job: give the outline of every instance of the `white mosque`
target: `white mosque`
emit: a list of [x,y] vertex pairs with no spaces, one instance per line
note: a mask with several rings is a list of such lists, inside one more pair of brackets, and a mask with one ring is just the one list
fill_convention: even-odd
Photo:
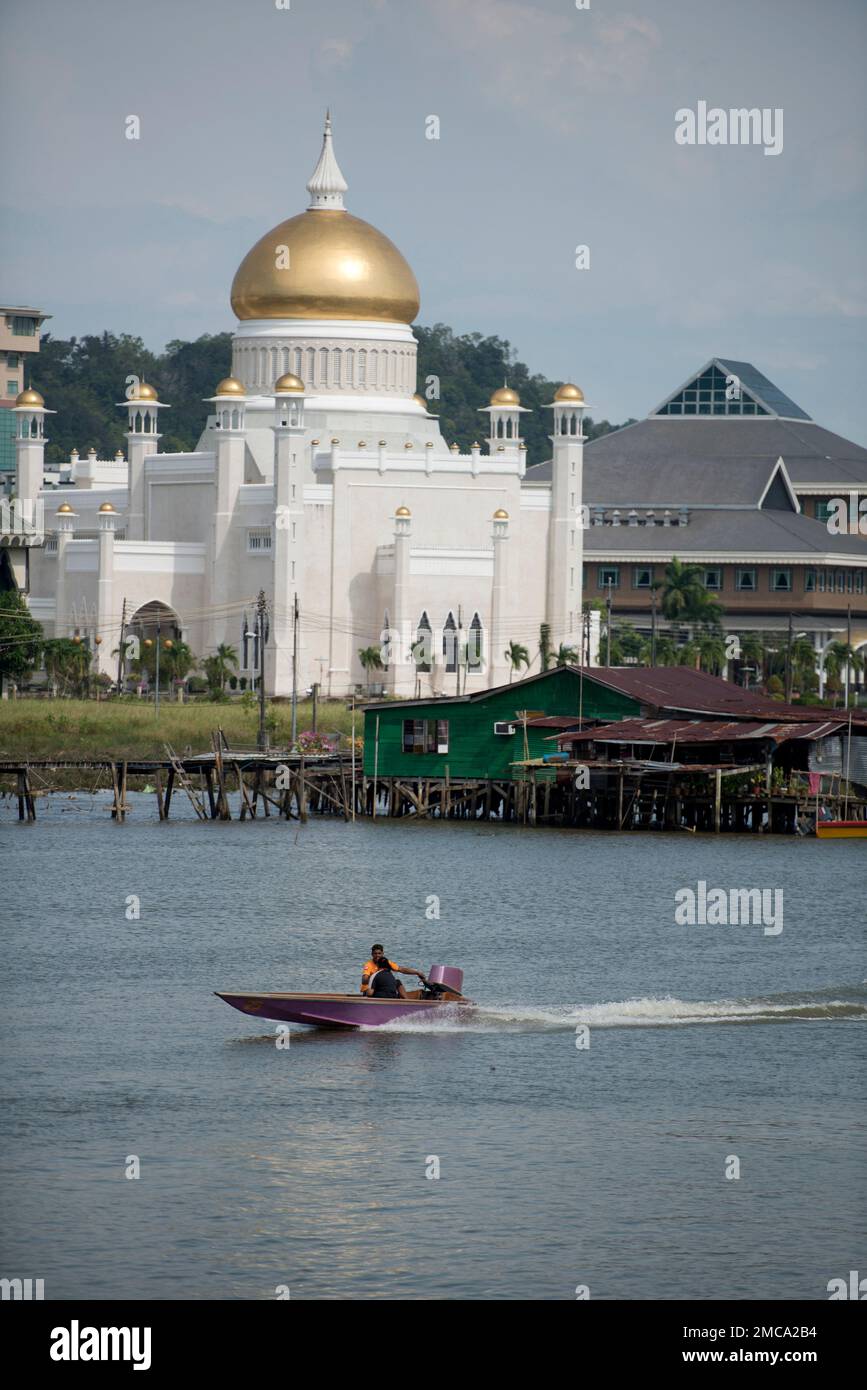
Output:
[[122,404],[129,422],[127,459],[71,458],[69,488],[44,486],[45,403],[37,391],[23,391],[17,400],[16,491],[21,504],[44,503],[45,545],[29,550],[28,603],[48,634],[87,638],[101,670],[115,676],[120,633],[174,633],[203,658],[224,642],[238,650],[241,673],[253,677],[260,665],[254,618],[258,593],[267,596],[266,693],[281,696],[317,682],[324,694],[345,695],[366,679],[358,651],[385,643],[386,668],[375,675],[385,692],[408,695],[480,689],[510,680],[506,649],[514,641],[536,651],[541,623],[550,625],[552,645],[581,649],[583,393],[573,384],[560,387],[552,404],[553,465],[547,482],[527,482],[519,396],[505,385],[486,406],[488,441],[464,454],[445,441],[416,383],[416,343],[410,326],[419,311],[419,288],[409,265],[387,236],[344,209],[346,185],[332,148],[331,120],[327,118],[321,155],[308,184],[308,209],[273,228],[247,253],[234,278],[230,300],[238,321],[233,340],[232,375],[219,382],[209,403],[214,407],[195,452],[167,454],[159,450],[161,412],[170,407],[151,384],[133,380]]

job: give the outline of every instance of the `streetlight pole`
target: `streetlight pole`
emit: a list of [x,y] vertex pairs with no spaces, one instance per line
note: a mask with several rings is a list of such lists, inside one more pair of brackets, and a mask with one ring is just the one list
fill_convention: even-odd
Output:
[[792,693],[792,649],[793,627],[793,616],[790,611],[788,618],[788,626],[786,656],[786,666],[785,699],[787,704],[791,703]]
[[155,675],[156,683],[155,706],[155,717],[158,717],[159,711],[160,685],[160,663],[161,627],[159,617],[157,623],[156,648],[156,656]]
[[656,660],[657,624],[657,594],[655,589],[651,589],[651,605],[652,609],[651,624],[651,668],[655,668]]
[[297,741],[297,718],[298,696],[297,671],[298,623],[299,614],[297,592],[293,595],[293,639],[292,676],[291,726],[291,748],[295,748]]

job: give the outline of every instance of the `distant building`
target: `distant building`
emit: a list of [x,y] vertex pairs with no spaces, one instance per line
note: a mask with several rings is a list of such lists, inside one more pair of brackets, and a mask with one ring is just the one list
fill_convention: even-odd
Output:
[[[673,557],[701,567],[705,585],[725,609],[724,626],[729,632],[785,631],[791,613],[799,631],[806,632],[820,655],[832,640],[846,640],[847,609],[851,609],[853,647],[867,645],[867,514],[858,525],[858,508],[867,497],[867,450],[820,426],[751,363],[714,358],[642,420],[589,442],[584,458],[584,599],[605,599],[610,591],[614,614],[649,632],[655,585]],[[528,468],[524,487],[550,488],[551,464],[544,463]],[[846,502],[848,527],[828,527],[833,498]]]
[[35,308],[9,306],[0,306],[0,481],[15,473],[15,416],[10,413],[25,385],[25,371],[28,359],[39,352],[41,324],[50,316]]

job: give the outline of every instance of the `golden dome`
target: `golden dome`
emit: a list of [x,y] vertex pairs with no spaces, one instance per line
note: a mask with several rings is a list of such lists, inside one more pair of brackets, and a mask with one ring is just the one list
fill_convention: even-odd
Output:
[[229,376],[221,380],[218,384],[215,390],[215,396],[242,396],[246,395],[244,385],[234,377]]
[[73,514],[73,508],[69,503],[65,502],[58,507],[58,514]]
[[116,511],[110,501],[105,501],[99,508],[99,513],[113,513]]
[[554,398],[555,402],[575,402],[580,404],[584,404],[584,393],[578,387],[571,383],[564,383],[559,387],[555,393]]
[[142,380],[131,392],[128,399],[132,401],[154,401],[158,400],[158,394],[156,388]]
[[453,443],[450,447],[450,451],[453,453],[459,453],[459,446],[457,443]]
[[410,509],[404,505],[396,508],[395,517],[410,517],[411,513]]
[[16,407],[21,407],[40,408],[44,407],[44,400],[41,394],[32,388],[28,388],[19,393],[15,403]]
[[508,520],[509,516],[508,512],[502,508],[498,508],[493,515],[493,520]]
[[304,393],[306,388],[302,380],[294,374],[290,372],[281,376],[275,384],[275,393]]
[[496,390],[490,398],[490,406],[520,406],[520,398],[517,392],[505,386]]
[[[411,268],[394,244],[373,226],[340,208],[316,207],[280,223],[259,240],[243,260],[234,278],[230,296],[232,309],[240,320],[293,318],[373,320],[409,324],[419,315],[419,289]],[[278,246],[288,246],[290,263],[286,269],[277,268]]]

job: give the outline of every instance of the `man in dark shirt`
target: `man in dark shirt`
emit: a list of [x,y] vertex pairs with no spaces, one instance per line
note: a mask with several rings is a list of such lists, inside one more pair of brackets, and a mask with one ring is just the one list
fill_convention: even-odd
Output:
[[390,964],[387,960],[383,960],[369,982],[368,993],[372,998],[393,999],[405,999],[406,995],[403,985],[394,976]]

